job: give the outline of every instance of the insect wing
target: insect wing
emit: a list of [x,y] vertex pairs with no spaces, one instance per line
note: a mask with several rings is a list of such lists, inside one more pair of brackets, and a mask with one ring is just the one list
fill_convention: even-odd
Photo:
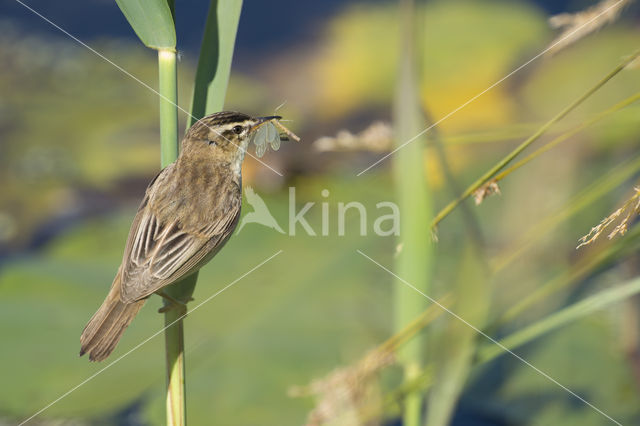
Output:
[[280,142],[281,142],[279,134],[274,124],[272,123],[268,123],[267,136],[267,141],[271,146],[271,148],[275,151],[277,151],[280,147]]
[[255,132],[253,140],[256,145],[256,146],[263,145],[266,143],[267,132],[266,125],[261,125]]
[[265,143],[261,143],[263,144],[256,145],[256,150],[255,150],[257,157],[261,158],[265,153],[267,148],[267,144]]
[[253,136],[253,141],[256,147],[256,154],[258,157],[262,157],[266,151],[267,145],[266,139],[267,133],[266,126],[262,124],[255,132]]
[[277,133],[275,127],[272,122],[269,122],[262,126],[266,128],[266,141],[270,144],[274,139]]

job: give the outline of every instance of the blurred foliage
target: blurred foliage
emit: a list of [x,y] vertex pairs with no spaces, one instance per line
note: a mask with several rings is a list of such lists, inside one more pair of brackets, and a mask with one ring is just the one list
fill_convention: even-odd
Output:
[[[436,1],[428,3],[420,12],[424,41],[422,45],[424,61],[421,74],[422,100],[434,117],[444,116],[501,78],[514,68],[515,64],[541,47],[549,31],[541,13],[522,2],[513,2]],[[393,77],[396,71],[399,40],[395,6],[375,7],[360,5],[349,9],[331,23],[324,48],[314,62],[315,76],[322,90],[318,94],[318,110],[332,118],[346,114],[365,105],[385,108],[391,98]],[[498,86],[440,125],[445,130],[478,129],[513,122],[517,109],[507,86]]]
[[[14,420],[28,416],[104,367],[77,357],[79,332],[102,298],[117,268],[133,211],[147,181],[158,169],[157,97],[72,41],[32,37],[3,21],[0,54],[4,69],[0,76],[0,245],[13,247],[0,269],[0,333],[3,337],[0,372],[7,386],[0,388],[0,418]],[[356,360],[391,334],[391,277],[354,251],[360,249],[386,266],[393,265],[393,241],[376,237],[308,237],[301,233],[291,238],[255,225],[247,225],[202,272],[196,304],[278,250],[285,252],[193,313],[187,320],[189,415],[193,424],[206,424],[213,416],[221,424],[301,424],[312,402],[286,397],[286,390]],[[632,105],[528,164],[501,182],[502,196],[489,198],[475,210],[485,234],[488,257],[509,260],[492,279],[493,291],[475,285],[481,272],[470,256],[469,237],[462,217],[455,213],[440,226],[435,277],[441,293],[454,289],[465,315],[482,327],[546,282],[574,276],[561,291],[495,332],[502,336],[598,289],[622,282],[638,271],[634,252],[622,252],[607,262],[584,271],[580,267],[610,246],[605,240],[576,252],[577,240],[628,197],[633,177],[621,178],[615,186],[580,204],[575,195],[603,181],[637,153],[639,105]],[[285,99],[281,114],[295,120],[290,126],[307,141],[348,125],[354,132],[389,114],[398,43],[394,6],[384,4],[350,6],[331,20],[314,45],[287,48],[230,79],[229,107],[268,114]],[[510,146],[587,88],[637,46],[638,27],[623,19],[553,56],[540,58],[439,125],[445,140],[457,141],[446,149],[460,182],[470,182],[508,151]],[[421,73],[422,103],[435,122],[538,53],[553,37],[540,10],[524,2],[472,1],[429,1],[424,7],[424,62]],[[624,424],[638,424],[639,379],[632,373],[637,363],[628,351],[639,318],[624,314],[638,308],[630,300],[623,311],[618,305],[545,335],[516,352]],[[512,424],[604,424],[601,416],[513,358],[506,355],[472,371],[452,420],[467,425],[479,417]],[[137,401],[143,403],[143,420],[157,425],[163,414],[161,337],[157,337],[43,413],[43,418],[104,420]],[[359,200],[375,213],[375,202],[394,199],[389,170],[379,167],[357,179],[352,176],[374,160],[369,154],[316,154],[302,144],[293,169],[300,174],[327,173],[288,179],[297,189],[297,203],[318,202],[307,216],[315,230],[321,229],[320,203]],[[155,54],[121,41],[101,40],[91,45],[153,87],[157,84]],[[581,122],[629,95],[638,85],[639,71],[631,69],[621,74],[558,127]],[[287,195],[280,180],[266,179],[250,158],[246,161],[246,181],[253,184],[283,227],[288,216]],[[101,217],[72,216],[71,226],[37,251],[20,251],[49,220],[94,206],[100,207]],[[122,354],[162,327],[156,297],[127,331],[115,356]],[[491,299],[491,312],[474,312],[474,297]],[[188,51],[180,65],[180,78],[194,75]],[[387,390],[398,384],[395,370],[381,380]],[[442,206],[451,196],[438,186],[436,201]],[[518,256],[507,256],[522,240],[527,246]],[[183,83],[179,99],[187,101],[192,89]],[[551,226],[535,228],[549,217],[559,218]],[[323,188],[331,190],[328,200],[320,195]],[[429,159],[432,183],[437,172]]]
[[[2,26],[3,37],[0,41],[0,59],[3,64],[3,72],[0,76],[0,89],[3,95],[0,101],[0,129],[3,141],[0,147],[0,178],[4,184],[0,198],[0,215],[7,215],[12,223],[11,232],[4,231],[3,240],[18,238],[23,241],[29,237],[27,232],[48,216],[73,209],[79,201],[72,190],[105,190],[127,176],[146,176],[157,168],[157,130],[154,124],[157,101],[152,93],[139,89],[138,83],[128,79],[111,65],[98,59],[92,54],[67,41],[48,41],[19,34],[5,22]],[[145,81],[157,79],[154,58],[126,44],[105,41],[96,47],[108,56],[117,57],[120,65]]]

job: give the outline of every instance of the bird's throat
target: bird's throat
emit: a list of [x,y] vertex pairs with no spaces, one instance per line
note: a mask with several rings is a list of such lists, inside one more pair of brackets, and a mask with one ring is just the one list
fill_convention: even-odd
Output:
[[234,159],[231,164],[231,169],[238,179],[241,175],[242,165],[247,149],[249,142],[249,138],[245,138],[247,139],[242,140],[239,145],[238,150]]

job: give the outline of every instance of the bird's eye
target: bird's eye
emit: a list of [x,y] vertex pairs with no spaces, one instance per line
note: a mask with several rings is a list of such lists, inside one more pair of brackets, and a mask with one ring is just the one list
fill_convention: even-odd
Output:
[[239,125],[236,126],[232,128],[232,130],[234,133],[238,134],[242,133],[243,129],[243,127]]

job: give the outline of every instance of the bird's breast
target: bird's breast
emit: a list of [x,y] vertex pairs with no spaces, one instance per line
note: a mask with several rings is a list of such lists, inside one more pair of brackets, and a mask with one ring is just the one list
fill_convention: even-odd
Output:
[[167,185],[159,191],[153,203],[153,208],[163,221],[172,221],[176,218],[185,227],[197,229],[215,222],[226,219],[227,215],[232,214],[240,207],[242,194],[239,177],[229,166],[222,163],[214,164],[203,162],[194,162],[183,167],[176,167],[174,185]]

